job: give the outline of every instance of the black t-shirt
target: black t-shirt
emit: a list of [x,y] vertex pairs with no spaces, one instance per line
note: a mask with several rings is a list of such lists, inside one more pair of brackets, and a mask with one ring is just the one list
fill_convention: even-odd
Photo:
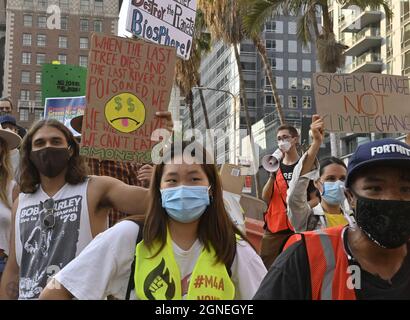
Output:
[[[258,300],[311,300],[311,282],[309,265],[305,243],[300,241],[291,246],[286,250],[277,258],[264,279],[261,284],[253,299]],[[384,299],[410,299],[410,243],[408,246],[408,253],[400,269],[394,276],[390,282],[382,279],[362,269],[360,269],[361,289],[355,289],[357,300]],[[349,261],[349,265],[356,265],[360,268],[356,261],[353,259]],[[345,248],[348,248],[347,243],[347,235],[345,232],[344,236]]]
[[293,173],[293,171],[298,162],[298,161],[291,165],[282,164],[284,163],[282,161],[280,164],[280,168],[285,180],[286,180],[287,184],[291,181]]

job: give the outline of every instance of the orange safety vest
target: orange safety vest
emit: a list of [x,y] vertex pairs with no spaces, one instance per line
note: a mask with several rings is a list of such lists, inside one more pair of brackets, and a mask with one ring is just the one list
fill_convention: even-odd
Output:
[[345,226],[339,226],[331,228],[315,230],[291,236],[285,246],[284,250],[294,243],[301,240],[305,242],[309,262],[312,293],[312,300],[356,300],[356,296],[354,288],[348,288],[349,274],[348,269],[349,265],[347,255],[344,249],[344,245],[342,236]]
[[267,227],[270,232],[275,233],[285,230],[289,230],[294,231],[294,230],[288,218],[287,213],[287,208],[286,201],[288,185],[282,173],[281,168],[277,172],[273,188],[273,192],[271,200],[269,206],[265,215],[265,220]]

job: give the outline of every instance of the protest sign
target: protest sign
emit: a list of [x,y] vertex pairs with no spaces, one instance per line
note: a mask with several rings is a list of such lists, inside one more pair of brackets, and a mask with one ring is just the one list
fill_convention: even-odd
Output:
[[175,47],[177,55],[185,60],[189,59],[190,53],[192,46],[192,39],[195,27],[196,7],[196,0],[132,0],[129,8],[126,26],[126,30],[137,36],[156,43]]
[[151,161],[151,150],[156,141],[151,140],[152,132],[159,128],[165,127],[165,120],[154,117],[156,111],[167,111],[173,82],[176,56],[174,47],[156,45],[145,41],[94,33],[91,38],[86,96],[87,104],[82,126],[81,154],[88,157],[104,160],[133,161],[142,163]]
[[56,98],[46,98],[44,114],[44,118],[52,118],[58,120],[64,124],[71,130],[74,135],[79,135],[75,130],[73,130],[70,124],[71,119],[84,114],[85,106],[85,96],[80,96],[78,97]]
[[326,130],[333,132],[358,133],[367,133],[371,132],[388,133],[410,132],[410,101],[409,78],[402,76],[397,76],[384,74],[366,73],[341,74],[321,73],[315,73],[313,78],[317,113],[323,117]]
[[43,106],[46,98],[63,97],[76,97],[85,95],[87,69],[79,66],[58,64],[44,64],[42,68],[42,92]]

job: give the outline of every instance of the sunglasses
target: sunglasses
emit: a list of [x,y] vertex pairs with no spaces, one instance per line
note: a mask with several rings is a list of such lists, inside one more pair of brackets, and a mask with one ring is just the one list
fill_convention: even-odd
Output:
[[43,202],[43,208],[46,209],[47,212],[43,220],[43,226],[47,229],[51,229],[53,228],[55,224],[54,207],[55,202],[54,201],[52,198],[50,198]]

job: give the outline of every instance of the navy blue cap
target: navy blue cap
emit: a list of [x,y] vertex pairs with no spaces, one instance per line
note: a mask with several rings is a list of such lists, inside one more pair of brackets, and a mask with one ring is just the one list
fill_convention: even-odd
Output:
[[0,116],[0,124],[7,123],[13,124],[13,125],[17,126],[16,120],[13,116],[9,115],[2,115],[4,116]]
[[383,139],[381,140],[374,141],[359,145],[349,160],[347,171],[347,177],[345,183],[347,188],[351,182],[352,175],[360,169],[372,164],[377,163],[383,164],[383,162],[390,163],[395,163],[399,162],[404,164],[410,168],[410,146],[403,142],[393,139]]

